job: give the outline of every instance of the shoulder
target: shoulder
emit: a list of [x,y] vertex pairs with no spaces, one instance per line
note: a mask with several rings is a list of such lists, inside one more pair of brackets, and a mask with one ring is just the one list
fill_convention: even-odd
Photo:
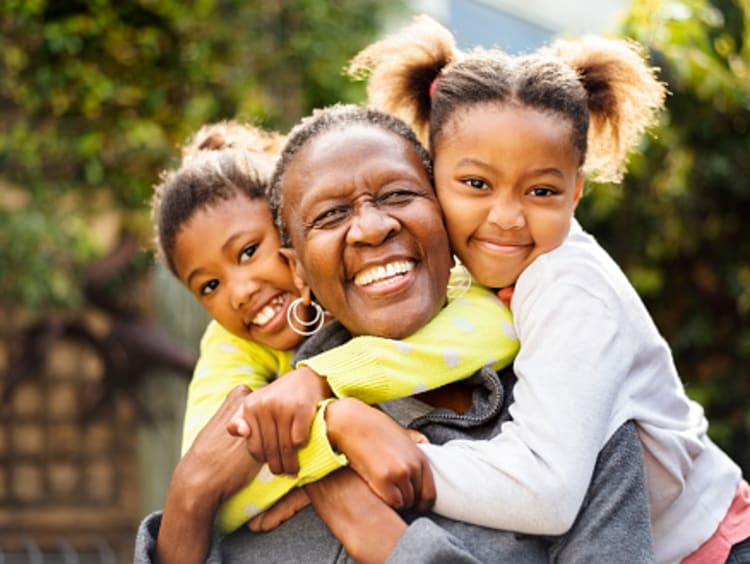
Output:
[[288,364],[294,351],[279,350],[251,340],[240,338],[227,330],[215,321],[211,321],[203,334],[200,345],[201,360],[212,362],[220,358],[252,358],[270,365],[283,364]]
[[585,232],[578,223],[574,222],[570,233],[561,246],[537,258],[519,277],[514,294],[514,312],[518,308],[517,304],[543,296],[559,299],[566,299],[572,296],[579,296],[610,303],[616,303],[622,295],[631,292],[630,284],[622,271],[608,253],[599,244],[593,236]]

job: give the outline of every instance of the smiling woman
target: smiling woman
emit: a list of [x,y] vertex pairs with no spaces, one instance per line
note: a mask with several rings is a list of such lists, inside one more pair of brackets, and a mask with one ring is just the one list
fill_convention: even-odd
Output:
[[322,134],[299,152],[283,174],[283,184],[289,188],[284,193],[283,224],[290,226],[288,232],[294,251],[290,251],[299,276],[311,286],[317,299],[354,335],[374,334],[392,338],[405,337],[424,325],[444,306],[450,269],[453,262],[437,199],[419,152],[387,131],[365,125],[348,130],[346,136],[335,130]]

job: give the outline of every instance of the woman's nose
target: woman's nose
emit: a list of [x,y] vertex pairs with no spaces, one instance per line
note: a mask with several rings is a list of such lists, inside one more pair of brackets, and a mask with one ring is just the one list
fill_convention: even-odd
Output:
[[400,224],[398,220],[379,208],[374,204],[368,203],[359,207],[353,215],[352,222],[347,232],[347,243],[351,245],[377,245],[381,244],[400,230]]

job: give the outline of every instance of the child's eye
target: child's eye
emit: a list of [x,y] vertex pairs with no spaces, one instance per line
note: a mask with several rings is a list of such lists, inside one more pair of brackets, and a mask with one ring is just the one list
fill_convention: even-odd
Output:
[[202,296],[210,295],[218,286],[220,282],[216,279],[212,279],[200,286],[199,291]]
[[540,187],[535,187],[528,191],[529,195],[539,197],[545,197],[552,196],[558,193],[555,189],[549,187],[539,186]]
[[463,183],[470,187],[474,189],[483,190],[489,189],[486,182],[480,179],[476,178],[463,179]]
[[252,244],[242,249],[240,256],[240,263],[250,259],[255,253],[258,247],[258,244]]

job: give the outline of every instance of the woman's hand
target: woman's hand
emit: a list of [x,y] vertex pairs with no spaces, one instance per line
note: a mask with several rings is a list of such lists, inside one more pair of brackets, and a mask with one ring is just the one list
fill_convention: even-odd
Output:
[[230,436],[226,430],[230,419],[251,392],[246,386],[238,386],[231,391],[216,413],[196,437],[192,445],[179,462],[174,470],[167,495],[156,547],[156,559],[161,564],[203,562],[210,544],[214,516],[220,504],[244,485],[258,472],[260,465],[252,459],[247,451],[244,439]]
[[248,528],[254,532],[266,532],[274,529],[292,517],[303,508],[310,504],[310,499],[304,489],[300,488],[295,488],[279,500],[272,506],[249,521]]
[[353,559],[361,564],[380,563],[385,562],[408,526],[393,509],[376,496],[358,474],[348,468],[343,468],[321,480],[304,487],[317,513]]
[[246,397],[242,409],[236,413],[227,429],[232,435],[245,437],[247,441],[247,447],[252,457],[259,462],[267,462],[271,473],[294,475],[300,470],[296,451],[308,442],[310,429],[316,412],[318,403],[330,396],[331,392],[326,380],[307,367],[301,367],[290,372]]
[[413,431],[407,431],[382,411],[353,398],[345,398],[330,403],[327,407],[326,418],[329,439],[333,447],[349,458],[350,466],[385,503],[396,509],[415,507],[421,511],[427,511],[432,507],[435,497],[435,486],[427,458],[414,442],[427,442],[423,436]]

